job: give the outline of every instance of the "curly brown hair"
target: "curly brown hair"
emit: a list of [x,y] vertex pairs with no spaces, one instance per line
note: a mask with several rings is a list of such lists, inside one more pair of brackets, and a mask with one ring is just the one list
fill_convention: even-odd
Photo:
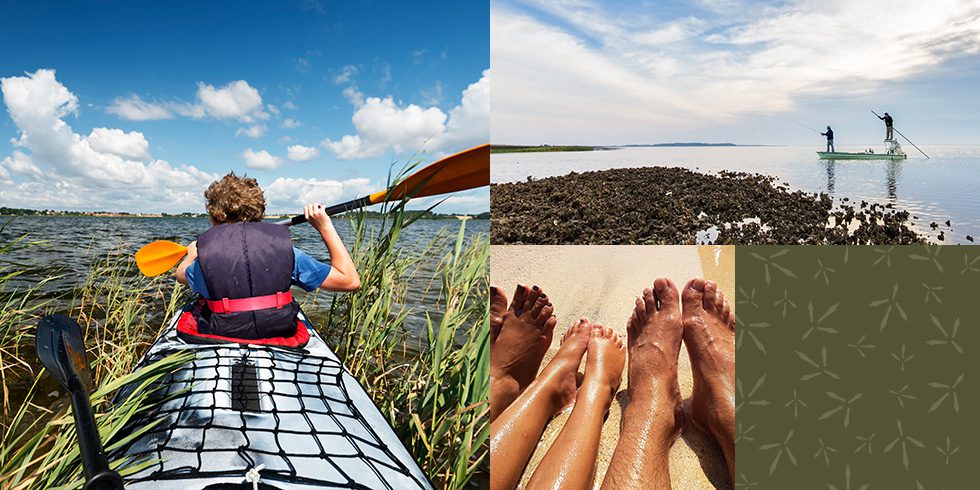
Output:
[[243,222],[255,222],[263,220],[266,203],[264,194],[255,178],[239,177],[232,171],[220,179],[210,184],[204,195],[207,201],[206,208],[214,225],[226,223]]

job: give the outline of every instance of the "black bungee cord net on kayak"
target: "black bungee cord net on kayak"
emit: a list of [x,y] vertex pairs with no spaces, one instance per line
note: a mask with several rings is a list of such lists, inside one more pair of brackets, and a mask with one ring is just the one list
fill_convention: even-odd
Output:
[[[368,422],[351,397],[343,380],[344,368],[336,359],[312,354],[305,350],[251,345],[247,347],[221,346],[195,346],[196,358],[164,379],[162,392],[154,395],[164,399],[159,408],[136,418],[123,433],[123,437],[156,422],[149,430],[109,454],[111,459],[127,458],[130,466],[150,465],[125,479],[128,484],[187,480],[245,479],[249,470],[258,470],[262,482],[275,486],[279,482],[330,488],[376,489],[403,488],[404,482],[414,482],[418,488],[429,488],[429,483],[416,477],[403,461],[396,456]],[[153,362],[173,353],[174,349],[165,349],[144,359],[142,364]]]

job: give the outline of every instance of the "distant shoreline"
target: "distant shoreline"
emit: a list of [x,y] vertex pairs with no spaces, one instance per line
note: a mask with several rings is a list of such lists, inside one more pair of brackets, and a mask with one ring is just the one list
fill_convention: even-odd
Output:
[[541,145],[524,146],[520,145],[491,145],[491,153],[506,153],[529,152],[555,152],[578,151],[595,151],[598,147],[591,146],[563,146]]
[[704,142],[671,142],[669,143],[633,144],[597,146],[577,145],[508,145],[500,144],[491,146],[491,153],[556,152],[585,151],[610,150],[625,148],[650,148],[701,147],[749,147],[782,146],[777,145],[737,144],[729,142],[714,143]]

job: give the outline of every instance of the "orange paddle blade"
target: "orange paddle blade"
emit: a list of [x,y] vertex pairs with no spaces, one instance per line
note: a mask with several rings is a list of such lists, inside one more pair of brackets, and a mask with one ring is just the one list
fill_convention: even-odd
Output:
[[152,277],[168,271],[179,263],[182,258],[188,253],[186,247],[170,241],[161,240],[153,242],[143,247],[135,254],[135,258],[138,268],[144,275]]
[[399,200],[407,196],[416,197],[423,197],[461,191],[489,185],[490,181],[490,144],[484,144],[449,156],[427,166],[408,177],[392,189],[377,192],[369,196],[370,202],[376,204],[388,200]]

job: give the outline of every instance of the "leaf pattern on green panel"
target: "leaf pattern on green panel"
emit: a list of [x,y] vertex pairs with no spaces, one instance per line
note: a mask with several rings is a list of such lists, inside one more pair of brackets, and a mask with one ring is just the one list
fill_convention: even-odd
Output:
[[892,247],[737,247],[736,330],[736,489],[941,489],[980,488],[974,467],[980,459],[980,388],[976,382],[980,377],[980,327],[980,247],[900,246]]

